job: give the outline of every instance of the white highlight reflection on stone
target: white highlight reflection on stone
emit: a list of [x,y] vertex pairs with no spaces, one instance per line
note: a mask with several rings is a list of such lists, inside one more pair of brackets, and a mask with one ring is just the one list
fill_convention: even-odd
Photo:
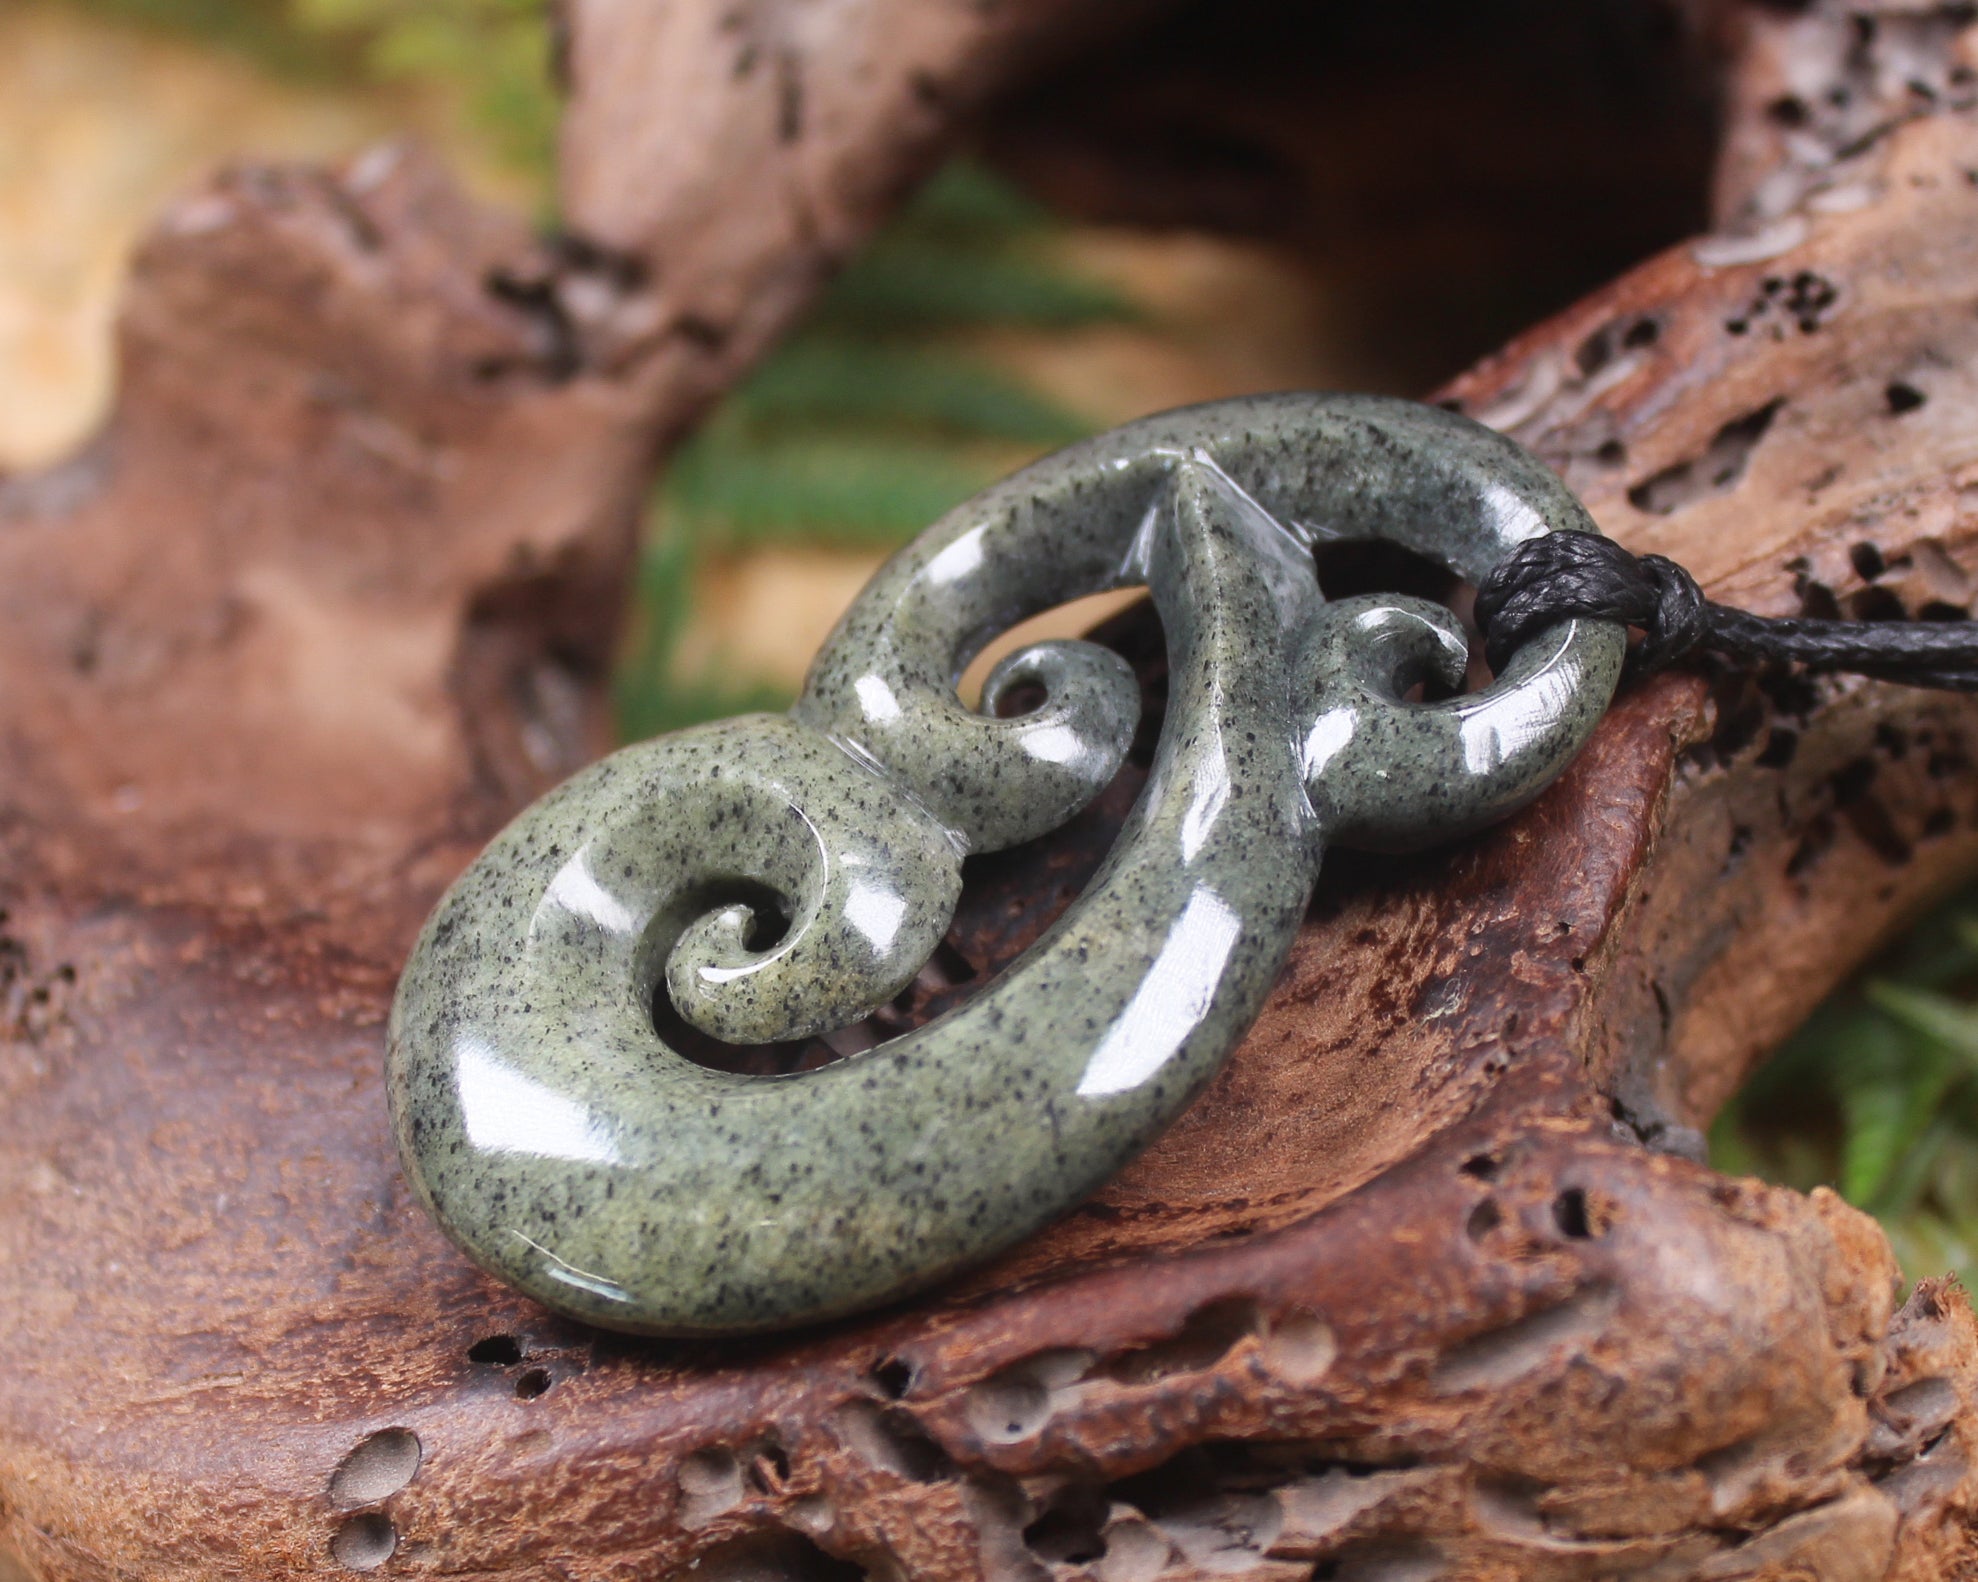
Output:
[[859,678],[853,687],[868,719],[880,723],[892,721],[900,717],[902,710],[897,698],[888,683],[880,676],[869,674]]
[[1491,482],[1484,485],[1483,494],[1487,513],[1493,520],[1496,529],[1508,542],[1521,543],[1544,535],[1547,529],[1544,519],[1537,510],[1516,491],[1501,483]]
[[1032,758],[1059,764],[1075,763],[1087,749],[1075,731],[1066,725],[1050,725],[1025,733],[1022,739],[1024,750]]
[[1191,802],[1183,818],[1180,834],[1183,861],[1193,863],[1229,800],[1230,781],[1227,761],[1221,751],[1215,751],[1205,755],[1198,765]]
[[938,553],[927,564],[925,575],[930,582],[938,586],[946,586],[978,570],[984,562],[984,530],[979,527],[965,534]]
[[1317,778],[1331,761],[1352,739],[1356,717],[1350,708],[1335,708],[1320,716],[1314,722],[1303,747],[1303,772],[1308,782]]
[[1128,1091],[1140,1085],[1170,1059],[1207,1014],[1213,993],[1242,928],[1238,915],[1211,889],[1205,886],[1194,890],[1159,952],[1153,966],[1089,1062],[1076,1091],[1080,1097],[1100,1097]]
[[1579,682],[1577,672],[1569,669],[1566,658],[1575,623],[1567,623],[1551,656],[1512,694],[1480,696],[1475,705],[1462,710],[1461,737],[1465,772],[1479,776],[1487,775],[1547,737],[1553,723],[1570,707],[1572,695]]
[[907,901],[898,893],[866,883],[855,883],[847,894],[844,911],[847,922],[869,940],[875,952],[883,955],[889,951],[907,911]]
[[475,1147],[492,1153],[523,1154],[613,1166],[623,1162],[608,1126],[578,1102],[507,1065],[481,1041],[465,1037],[455,1045],[455,1066],[463,1126]]
[[556,873],[548,888],[548,898],[566,911],[589,920],[608,933],[628,933],[638,927],[638,919],[624,902],[603,887],[589,869],[586,851],[580,851]]

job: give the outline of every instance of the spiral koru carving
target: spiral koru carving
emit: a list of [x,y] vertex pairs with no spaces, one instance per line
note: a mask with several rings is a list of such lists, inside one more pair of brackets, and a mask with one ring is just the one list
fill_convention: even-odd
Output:
[[[1418,680],[1461,685],[1466,638],[1442,607],[1399,595],[1325,601],[1315,580],[1314,540],[1385,539],[1477,580],[1530,535],[1593,524],[1561,483],[1513,443],[1454,414],[1392,399],[1298,395],[1228,401],[1143,420],[1040,461],[949,514],[880,570],[825,646],[789,715],[736,718],[626,748],[583,771],[518,817],[446,894],[402,977],[390,1023],[388,1089],[409,1179],[448,1233],[481,1265],[567,1315],[636,1333],[700,1335],[775,1329],[872,1307],[997,1252],[1068,1209],[1154,1139],[1203,1087],[1258,1013],[1294,937],[1327,842],[1395,848],[1458,836],[1533,797],[1578,750],[1612,696],[1627,639],[1613,624],[1568,621],[1528,643],[1488,688],[1437,703],[1403,701]],[[902,991],[943,938],[960,890],[962,857],[1039,837],[1087,805],[1119,769],[1138,721],[1138,688],[1123,659],[1087,641],[1042,642],[1002,662],[974,713],[956,695],[961,668],[998,631],[1068,598],[1146,583],[1170,653],[1171,698],[1146,788],[1089,889],[1026,954],[957,1011],[875,1048],[800,1075],[742,1076],[698,1066],[662,1041],[651,1010],[658,991],[703,1033],[741,1044],[802,1037],[855,1022]],[[1028,713],[999,719],[996,701],[1021,682],[1045,695]],[[765,944],[770,899],[788,927]]]

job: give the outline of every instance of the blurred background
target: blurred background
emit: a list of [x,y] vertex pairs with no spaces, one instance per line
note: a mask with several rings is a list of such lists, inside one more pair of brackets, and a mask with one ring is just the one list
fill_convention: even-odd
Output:
[[[1496,8],[1401,0],[1379,13],[1316,17],[1303,8],[1224,0],[1209,47],[1186,28],[1154,29],[1115,65],[1113,84],[1073,105],[1043,85],[944,170],[838,281],[804,327],[711,415],[651,498],[635,615],[619,669],[620,730],[630,738],[749,708],[782,707],[838,614],[886,553],[993,478],[1062,443],[1156,409],[1262,389],[1351,388],[1419,395],[1532,320],[1703,225],[1713,136],[1708,90],[1658,0],[1505,0]],[[52,462],[87,435],[110,401],[117,294],[134,240],[168,199],[219,165],[245,159],[345,159],[384,138],[434,145],[483,198],[554,226],[551,32],[540,0],[10,0],[0,13],[0,471]],[[1825,1181],[1882,1218],[1911,1279],[1978,1262],[1978,897],[1960,898],[1837,998],[1754,1081],[1714,1128],[1712,1160],[1803,1188]],[[1287,63],[1237,96],[1204,90],[1219,70],[1213,35],[1230,40],[1229,59]],[[1608,169],[1613,136],[1560,137],[1559,100],[1573,119],[1608,133],[1624,123],[1631,169]],[[1247,28],[1299,31],[1291,48],[1259,51]],[[1241,106],[1238,122],[1204,128],[1202,105]],[[1461,128],[1489,120],[1491,137],[1464,139]]]

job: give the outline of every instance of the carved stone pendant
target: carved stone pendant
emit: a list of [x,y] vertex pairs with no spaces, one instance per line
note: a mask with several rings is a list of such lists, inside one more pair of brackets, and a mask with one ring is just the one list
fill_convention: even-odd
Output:
[[[403,973],[389,1028],[389,1097],[405,1170],[439,1223],[477,1263],[564,1314],[650,1335],[717,1335],[794,1326],[884,1304],[1000,1250],[1064,1212],[1149,1144],[1208,1081],[1257,1015],[1287,954],[1328,842],[1394,849],[1451,838],[1505,815],[1547,785],[1585,741],[1617,685],[1627,634],[1613,624],[1567,621],[1528,644],[1487,688],[1437,703],[1403,701],[1417,681],[1462,684],[1467,642],[1446,609],[1408,596],[1325,600],[1314,573],[1316,540],[1388,540],[1477,580],[1529,536],[1594,524],[1551,472],[1503,437],[1444,411],[1380,398],[1296,395],[1226,401],[1140,421],[1042,460],[954,511],[887,563],[838,626],[789,714],[733,719],[625,748],[579,774],[516,818],[440,901]],[[979,713],[958,701],[956,677],[990,638],[1028,616],[1077,596],[1146,584],[1170,653],[1171,696],[1146,789],[1090,888],[1026,954],[954,1013],[811,1073],[762,1078],[703,1068],[662,1041],[651,1008],[661,992],[693,1028],[737,1044],[798,1038],[853,1023],[900,993],[942,940],[959,894],[963,856],[1035,839],[1085,807],[1120,767],[1138,720],[1138,686],[1123,659],[1087,641],[1044,642],[1009,657],[990,676]],[[996,702],[1020,685],[1044,695],[1030,711],[1002,719]]]

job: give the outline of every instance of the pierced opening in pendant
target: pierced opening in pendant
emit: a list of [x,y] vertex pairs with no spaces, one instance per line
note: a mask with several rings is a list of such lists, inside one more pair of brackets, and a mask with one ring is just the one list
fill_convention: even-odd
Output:
[[[1462,692],[1474,692],[1487,685],[1493,676],[1482,654],[1482,641],[1474,620],[1475,587],[1442,564],[1390,540],[1342,539],[1316,543],[1314,553],[1320,589],[1330,602],[1370,594],[1404,594],[1428,599],[1449,609],[1461,623],[1469,643],[1469,660]],[[1434,702],[1455,694],[1437,681],[1410,687],[1403,701]]]
[[[1017,623],[994,637],[967,665],[956,687],[963,704],[972,710],[981,709],[984,685],[993,670],[1012,654],[1037,643],[1057,639],[1090,637],[1094,630],[1147,597],[1147,590],[1142,584],[1073,599]],[[1008,688],[991,711],[998,717],[1011,718],[1035,710],[1044,700],[1043,688],[1029,684],[1021,689]]]

